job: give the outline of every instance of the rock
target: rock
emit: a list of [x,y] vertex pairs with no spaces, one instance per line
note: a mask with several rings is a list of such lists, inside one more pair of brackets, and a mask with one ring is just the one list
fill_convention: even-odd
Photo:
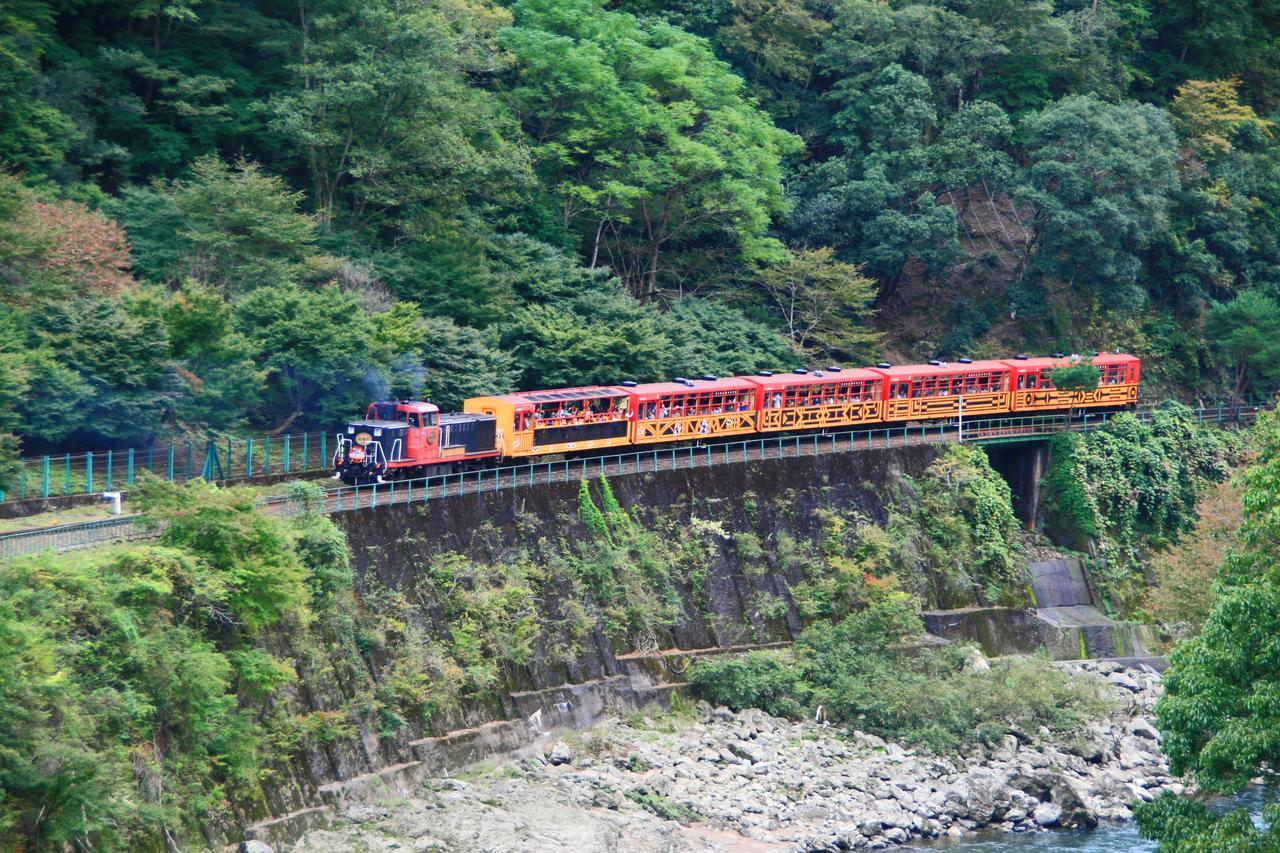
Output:
[[861,834],[869,838],[874,837],[879,835],[883,827],[882,823],[877,820],[867,820],[858,825],[858,829]]
[[892,827],[884,831],[883,837],[888,841],[892,843],[899,844],[906,842],[910,837],[908,832],[904,829],[900,827]]
[[716,721],[727,722],[731,722],[735,720],[735,715],[730,709],[724,706],[716,706],[711,713],[711,718]]
[[1107,677],[1108,682],[1112,684],[1135,693],[1142,691],[1142,685],[1132,677],[1123,672],[1112,672]]
[[1121,768],[1127,770],[1157,763],[1157,758],[1147,750],[1155,744],[1150,741],[1131,736],[1125,736],[1119,743],[1117,752]]
[[1126,726],[1127,731],[1133,736],[1159,743],[1161,740],[1161,734],[1143,717],[1136,717],[1128,722]]
[[960,807],[957,811],[958,816],[969,819],[980,825],[990,823],[998,811],[1002,812],[1009,802],[1003,778],[989,769],[979,768],[970,772],[954,786],[948,798],[957,802]]
[[728,748],[733,754],[754,764],[765,763],[768,759],[768,752],[760,746],[750,741],[738,741],[740,742],[731,743]]
[[239,846],[240,853],[274,853],[274,848],[270,845],[259,840],[244,840]]
[[552,765],[558,766],[570,764],[573,759],[573,753],[569,746],[563,741],[555,741],[547,753],[547,761]]
[[1063,810],[1061,806],[1055,803],[1049,802],[1039,804],[1035,809],[1032,816],[1035,823],[1040,826],[1045,827],[1057,826],[1061,821]]

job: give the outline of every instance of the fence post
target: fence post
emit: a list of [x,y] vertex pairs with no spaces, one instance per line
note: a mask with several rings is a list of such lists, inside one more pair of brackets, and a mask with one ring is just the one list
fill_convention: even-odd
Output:
[[185,479],[190,480],[191,476],[193,457],[192,445],[189,440],[186,444],[186,470]]
[[113,451],[109,449],[107,452],[106,477],[106,488],[109,492],[113,487]]
[[85,453],[86,483],[86,494],[92,494],[93,490],[93,453],[90,451]]
[[320,435],[321,442],[320,453],[320,463],[319,467],[328,467],[327,442],[327,433],[322,432]]
[[283,442],[283,472],[286,474],[290,473],[290,463],[291,449],[290,434],[285,434]]
[[168,479],[171,483],[174,481],[175,455],[175,449],[173,444],[171,443],[168,448]]
[[[271,437],[269,434],[264,437],[264,465],[263,472],[269,475],[271,462],[270,463],[271,447]],[[374,495],[374,499],[376,503],[376,488],[375,486]]]
[[64,495],[70,495],[71,475],[71,457],[69,453],[66,453],[64,461]]
[[43,472],[42,495],[42,499],[48,499],[50,492],[50,457],[47,455],[43,457]]
[[133,448],[129,448],[127,452],[127,466],[126,481],[128,485],[132,485],[134,480],[134,472],[135,452]]
[[303,445],[302,449],[303,463],[303,471],[309,470],[309,433],[303,433]]
[[252,476],[253,442],[252,436],[246,438],[245,478],[248,478]]

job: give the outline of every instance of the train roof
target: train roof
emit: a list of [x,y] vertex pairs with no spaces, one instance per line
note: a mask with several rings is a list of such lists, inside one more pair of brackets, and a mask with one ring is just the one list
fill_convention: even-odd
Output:
[[823,370],[808,371],[804,373],[790,372],[781,372],[768,376],[758,375],[738,377],[766,388],[774,388],[786,386],[823,384],[832,382],[878,380],[883,378],[881,374],[874,370],[865,368],[830,368]]
[[1105,353],[1073,355],[1069,357],[1035,357],[1024,359],[1004,359],[1004,363],[1012,367],[1019,368],[1033,367],[1039,369],[1047,367],[1056,367],[1069,366],[1075,363],[1087,362],[1100,366],[1131,363],[1139,361],[1138,357],[1128,354],[1115,352]]
[[533,405],[562,402],[570,402],[594,399],[625,397],[627,390],[612,386],[584,386],[575,388],[526,391],[503,395],[494,395],[494,399],[500,399],[516,405]]
[[954,362],[944,362],[934,365],[896,365],[886,368],[872,368],[872,372],[890,379],[898,379],[908,377],[942,375],[960,375],[985,372],[1002,372],[1010,370],[1010,364],[1004,361],[990,360],[979,360],[968,363]]
[[645,399],[675,394],[701,393],[736,390],[754,390],[755,386],[746,377],[727,377],[714,379],[690,379],[690,384],[676,381],[640,384],[625,390],[638,397]]

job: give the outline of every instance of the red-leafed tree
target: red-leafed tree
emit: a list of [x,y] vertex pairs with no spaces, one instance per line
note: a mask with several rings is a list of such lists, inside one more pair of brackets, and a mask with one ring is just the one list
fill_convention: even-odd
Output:
[[83,295],[117,295],[132,287],[130,248],[124,230],[115,222],[79,203],[65,200],[49,203],[33,202],[21,227],[44,248],[36,267],[48,276],[61,282],[73,292]]

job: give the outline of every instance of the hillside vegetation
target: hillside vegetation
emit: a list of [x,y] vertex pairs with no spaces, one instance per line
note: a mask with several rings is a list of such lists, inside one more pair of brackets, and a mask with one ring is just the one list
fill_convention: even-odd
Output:
[[1149,378],[1166,389],[1207,398],[1271,391],[1280,375],[1277,261],[1280,257],[1277,20],[1265,6],[1133,0],[893,0],[619,0],[407,0],[92,2],[70,5],[21,0],[0,10],[0,418],[6,452],[72,448],[221,431],[325,427],[377,394],[429,396],[448,408],[478,392],[842,361],[1124,347],[1149,359]]

